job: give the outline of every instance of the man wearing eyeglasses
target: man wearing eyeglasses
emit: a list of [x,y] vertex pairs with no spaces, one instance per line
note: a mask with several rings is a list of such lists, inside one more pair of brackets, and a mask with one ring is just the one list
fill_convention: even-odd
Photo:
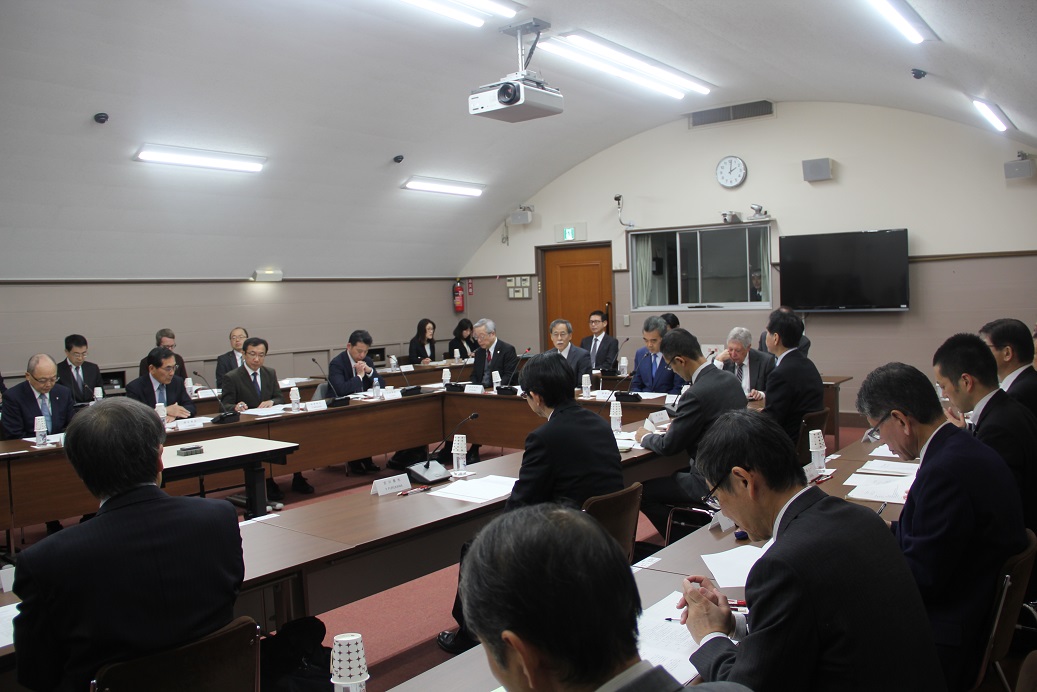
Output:
[[94,390],[103,386],[100,369],[96,364],[85,361],[88,354],[88,342],[84,336],[77,334],[73,334],[66,337],[64,344],[67,359],[57,364],[59,382],[71,391],[75,403],[92,403],[94,399]]
[[583,379],[583,375],[589,375],[592,369],[589,352],[580,347],[573,345],[571,341],[573,332],[571,323],[567,320],[561,319],[556,319],[549,326],[550,335],[557,352],[566,359],[574,374],[574,388],[580,387]]
[[[187,374],[186,365],[184,359],[180,355],[175,353],[176,345],[177,347],[175,333],[169,328],[164,328],[157,331],[155,337],[156,347],[167,349],[174,352],[174,356],[176,363],[176,370],[174,374],[182,378],[187,379]],[[141,377],[148,375],[148,359],[146,355],[140,362],[139,375]]]
[[238,326],[232,329],[229,335],[229,339],[231,350],[228,352],[219,356],[217,360],[215,380],[217,389],[222,387],[223,377],[229,372],[241,366],[244,360],[243,345],[248,336],[247,330],[243,327]]
[[183,378],[175,374],[176,364],[173,352],[163,348],[154,348],[146,358],[148,365],[148,375],[131,381],[126,387],[127,396],[154,408],[160,403],[165,405],[167,423],[182,418],[195,416],[196,408],[186,390]]
[[62,433],[72,417],[73,409],[72,391],[58,382],[57,365],[47,354],[36,354],[30,358],[27,365],[25,381],[9,389],[4,396],[1,421],[5,437],[11,439],[35,437],[35,419],[39,416],[45,416],[48,434]]
[[[706,496],[755,541],[770,540],[766,550],[749,571],[745,586],[746,615],[733,613],[726,598],[706,576],[692,575],[683,581],[680,607],[688,607],[681,619],[700,646],[689,658],[705,681],[735,681],[755,690],[943,690],[937,655],[921,597],[892,534],[873,510],[830,495],[807,482],[791,440],[773,419],[751,409],[725,413],[717,419],[699,444],[695,467],[713,486]],[[975,597],[971,568],[967,587],[957,578],[957,589],[965,597]]]
[[579,346],[591,354],[592,369],[615,369],[619,346],[617,339],[606,333],[608,323],[605,313],[599,309],[590,314],[588,323],[591,335],[584,338]]

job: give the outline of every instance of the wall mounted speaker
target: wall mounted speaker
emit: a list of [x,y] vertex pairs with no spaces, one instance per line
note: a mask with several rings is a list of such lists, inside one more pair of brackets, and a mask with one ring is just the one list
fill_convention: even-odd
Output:
[[1033,159],[1023,159],[1008,162],[1004,164],[1005,179],[1026,178],[1033,177],[1037,172],[1037,162]]
[[811,182],[829,180],[833,178],[832,171],[832,160],[829,158],[818,158],[820,159],[802,160],[803,176],[804,181]]

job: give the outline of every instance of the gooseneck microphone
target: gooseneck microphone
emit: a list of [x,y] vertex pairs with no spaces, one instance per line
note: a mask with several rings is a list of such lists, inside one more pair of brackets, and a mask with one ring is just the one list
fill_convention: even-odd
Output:
[[[408,379],[405,371],[401,367],[400,372],[404,379],[406,386],[400,389],[401,397],[413,396],[421,393],[421,387],[418,385],[411,386]],[[377,377],[377,373],[373,373],[371,377]]]
[[[445,391],[454,392],[464,392],[464,385],[459,383],[464,382],[463,375],[465,370],[468,366],[467,358],[466,358],[458,374],[457,382],[446,383],[445,387]],[[472,364],[474,365],[475,360],[472,356]]]
[[618,365],[619,355],[626,344],[631,338],[626,336],[617,349],[616,358],[611,365],[613,367],[607,368],[603,367],[599,368],[603,376],[614,376],[618,374]]
[[334,396],[328,402],[329,409],[349,405],[351,399],[347,396],[340,396],[334,386],[327,374],[316,358],[311,357],[311,361],[315,364],[324,376],[326,381]]
[[[214,424],[221,424],[237,422],[240,420],[240,415],[237,411],[228,410],[226,406],[222,401],[221,396],[215,396],[216,400],[222,412],[210,420]],[[215,391],[201,373],[196,370],[191,373],[202,380],[206,385],[215,395]]]
[[[516,362],[516,366],[506,385],[497,387],[496,391],[498,395],[508,395],[513,396],[517,395],[517,389],[511,385],[519,371],[518,362]],[[531,347],[527,347],[521,355],[517,357],[517,361],[519,361],[531,351]]]
[[[648,353],[647,350],[638,361],[635,357],[635,363],[632,369],[616,383],[609,396],[604,401],[598,412],[598,416],[615,396],[617,401],[638,402],[642,400],[641,396],[637,393],[633,393],[629,392],[629,387],[632,386],[632,376],[637,370],[638,365]],[[622,382],[630,378],[628,385],[628,391],[619,391]]]

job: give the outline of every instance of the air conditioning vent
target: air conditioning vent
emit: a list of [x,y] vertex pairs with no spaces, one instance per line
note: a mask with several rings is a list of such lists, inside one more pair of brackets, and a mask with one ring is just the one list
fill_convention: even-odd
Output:
[[696,127],[750,118],[774,115],[774,103],[766,100],[754,102],[716,108],[690,113],[689,118],[689,127]]

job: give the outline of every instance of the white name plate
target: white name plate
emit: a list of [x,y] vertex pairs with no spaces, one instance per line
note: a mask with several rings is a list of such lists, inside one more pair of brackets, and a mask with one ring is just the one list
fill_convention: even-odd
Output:
[[382,398],[385,400],[393,400],[402,398],[402,394],[400,390],[393,389],[391,390],[387,389],[382,391]]
[[403,372],[412,372],[416,369],[415,368],[413,364],[408,364],[400,366],[400,371]]
[[480,384],[467,384],[464,389],[464,393],[479,394],[483,394],[485,391],[484,387]]
[[382,496],[410,489],[411,485],[407,474],[401,474],[391,477],[377,480],[373,482],[370,494],[375,495]]
[[724,532],[725,532],[735,527],[735,522],[726,516],[721,512],[716,512],[710,524],[710,529],[717,528]]
[[323,399],[318,399],[320,400],[305,402],[305,411],[316,411],[327,410],[327,402]]
[[668,414],[664,409],[653,413],[648,416],[648,420],[656,426],[664,425],[669,422],[670,419]]
[[203,426],[207,419],[203,418],[188,418],[178,420],[176,424],[176,428],[181,431],[195,429],[203,427]]

